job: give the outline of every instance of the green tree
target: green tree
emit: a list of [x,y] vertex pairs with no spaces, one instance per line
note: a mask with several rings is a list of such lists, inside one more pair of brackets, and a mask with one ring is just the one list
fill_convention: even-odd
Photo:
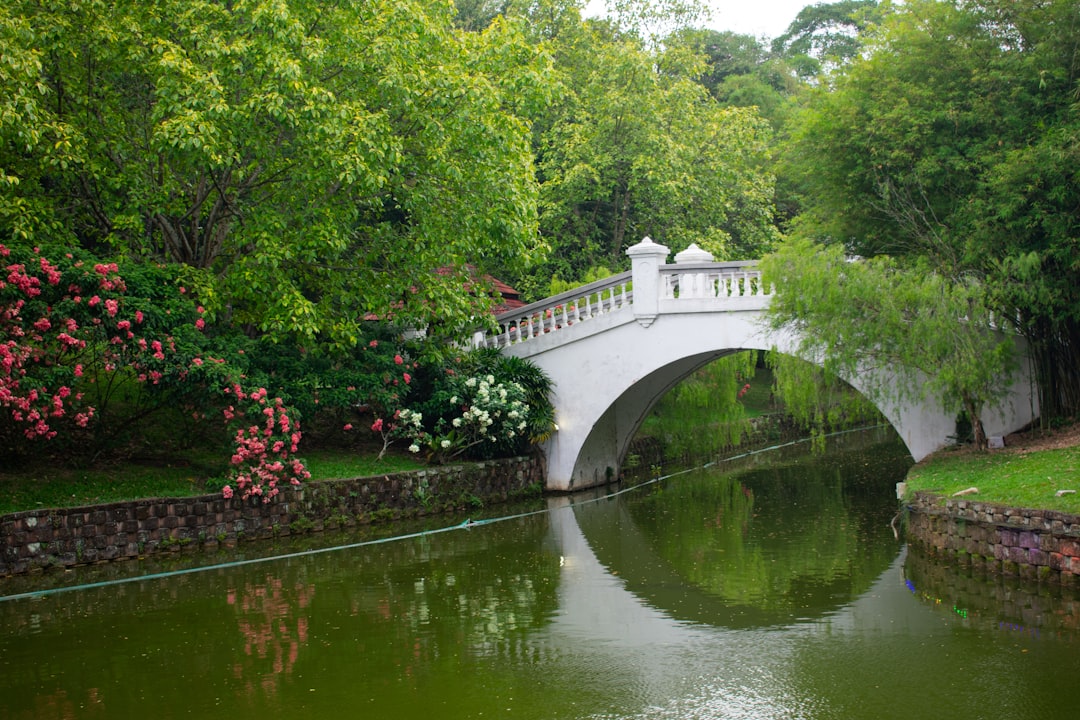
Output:
[[782,127],[790,101],[801,87],[801,83],[783,60],[774,56],[761,40],[749,35],[695,28],[678,32],[667,39],[667,47],[683,46],[703,56],[706,68],[697,80],[708,89],[721,105],[758,108],[759,113],[770,121],[775,129]]
[[879,384],[868,383],[865,389],[870,399],[878,404],[937,399],[946,410],[964,411],[973,424],[976,446],[985,448],[986,441],[980,418],[982,410],[1005,397],[1016,362],[1016,344],[1006,328],[997,328],[983,283],[965,276],[949,278],[921,260],[904,265],[888,257],[850,261],[838,245],[824,246],[793,239],[762,261],[763,270],[777,288],[767,315],[773,329],[791,329],[798,341],[798,356],[821,363],[828,373],[850,379],[872,370],[889,377]]
[[45,234],[66,242],[182,264],[211,312],[277,338],[355,344],[366,312],[452,327],[476,312],[454,273],[434,273],[439,266],[525,267],[537,252],[536,184],[525,107],[543,94],[547,61],[513,24],[495,20],[479,34],[455,31],[453,4],[400,0],[351,0],[330,4],[307,0],[179,1],[147,3],[128,1],[113,3],[7,3],[0,15],[5,50],[0,76],[6,109],[0,114],[1,234],[38,241]]
[[771,130],[752,109],[721,107],[693,77],[702,66],[681,48],[663,52],[648,51],[637,38],[612,36],[605,25],[585,24],[570,30],[565,28],[551,45],[564,90],[558,102],[536,123],[541,192],[541,231],[552,249],[551,273],[566,279],[578,279],[588,267],[620,267],[625,261],[623,251],[646,235],[679,248],[695,242],[722,258],[756,256],[776,239],[772,223],[772,177],[759,166]]
[[855,57],[862,46],[863,34],[870,24],[880,19],[889,6],[876,0],[839,0],[831,3],[820,2],[803,8],[789,26],[786,32],[773,40],[772,47],[774,53],[789,60],[800,76],[808,78],[818,75],[821,71],[837,67]]
[[923,257],[947,276],[978,276],[1002,316],[1017,318],[1037,361],[1043,418],[1074,414],[1080,407],[1080,294],[1075,257],[1080,218],[1076,195],[1080,134],[1076,97],[1080,68],[1075,39],[1078,20],[1075,3],[983,0],[978,2],[914,0],[897,7],[884,19],[865,56],[852,60],[831,86],[817,89],[797,123],[786,157],[789,176],[796,178],[804,211],[794,228],[800,234],[844,243],[855,253]]

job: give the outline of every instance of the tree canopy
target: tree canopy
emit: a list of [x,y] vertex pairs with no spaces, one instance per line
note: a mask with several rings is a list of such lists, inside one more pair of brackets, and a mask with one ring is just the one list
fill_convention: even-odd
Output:
[[763,269],[778,290],[768,310],[772,327],[795,330],[801,358],[821,363],[828,373],[851,380],[872,370],[887,373],[887,381],[863,387],[872,401],[887,404],[912,401],[938,402],[947,410],[965,413],[974,426],[976,445],[986,447],[980,415],[1008,393],[1010,375],[1017,365],[1015,341],[1008,326],[1000,328],[988,303],[986,288],[975,278],[946,276],[923,260],[904,264],[890,257],[849,260],[840,245],[823,246],[797,239],[763,261]]
[[[772,177],[763,163],[771,131],[754,108],[723,107],[698,80],[705,69],[702,58],[684,44],[653,49],[635,33],[623,33],[607,24],[586,22],[561,29],[547,44],[555,60],[561,90],[555,102],[534,119],[534,133],[541,192],[540,229],[552,252],[543,274],[575,279],[596,265],[615,269],[625,264],[624,250],[646,235],[679,247],[696,241],[719,257],[740,258],[757,256],[778,238],[773,224]],[[534,32],[549,36],[541,22]]]
[[946,277],[976,276],[989,293],[988,301],[1003,317],[1016,318],[1039,360],[1042,411],[1048,416],[1080,410],[1077,352],[1080,347],[1080,301],[1076,247],[1080,229],[1077,162],[1080,145],[1077,96],[1080,62],[1075,39],[1080,19],[1074,2],[913,0],[894,7],[872,34],[864,53],[811,93],[802,114],[792,121],[792,141],[784,149],[785,175],[797,178],[802,211],[793,232],[843,244],[854,254],[922,258]]
[[0,13],[5,40],[3,87],[7,108],[0,120],[4,236],[31,238],[45,233],[92,249],[186,265],[210,310],[267,333],[348,344],[366,313],[462,318],[473,311],[462,303],[460,278],[432,273],[437,267],[493,264],[524,268],[537,254],[536,188],[528,125],[521,113],[545,91],[549,62],[510,22],[493,22],[482,33],[460,34],[453,29],[454,5],[406,0],[348,1],[329,5],[311,0],[253,0],[231,3],[178,1],[159,3],[8,3]]

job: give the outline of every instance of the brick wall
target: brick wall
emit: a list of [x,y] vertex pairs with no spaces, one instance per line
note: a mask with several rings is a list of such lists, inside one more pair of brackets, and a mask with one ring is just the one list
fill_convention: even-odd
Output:
[[932,555],[944,557],[974,568],[1028,579],[1055,582],[1074,587],[1080,585],[1080,516],[1055,511],[1014,508],[964,499],[952,498],[944,499],[929,493],[916,493],[909,505],[907,541]]
[[147,499],[84,507],[28,511],[0,516],[0,576],[19,574],[47,567],[65,567],[144,556],[190,548],[216,549],[224,544],[353,525],[411,515],[506,501],[543,488],[544,471],[541,459],[525,457],[364,478],[313,482],[285,489],[273,501],[225,499],[219,494],[185,498]]

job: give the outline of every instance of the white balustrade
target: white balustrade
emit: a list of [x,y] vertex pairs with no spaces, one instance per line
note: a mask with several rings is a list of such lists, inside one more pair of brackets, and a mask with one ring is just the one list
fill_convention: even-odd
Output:
[[762,280],[761,271],[756,269],[752,260],[739,262],[701,263],[678,265],[666,265],[661,268],[661,298],[665,300],[718,299],[750,297],[765,297],[772,294],[771,288],[766,288]]
[[676,256],[679,261],[673,264],[666,263],[667,248],[647,239],[627,252],[633,260],[634,269],[501,314],[495,318],[499,328],[497,333],[476,334],[474,346],[504,347],[544,336],[626,308],[631,308],[637,321],[646,328],[663,312],[681,312],[680,307],[689,308],[691,312],[732,310],[744,307],[743,300],[754,298],[764,302],[772,293],[772,287],[766,287],[754,261],[718,262],[701,262],[708,254],[694,246]]
[[500,330],[495,334],[487,334],[477,344],[488,347],[502,347],[525,341],[631,306],[632,302],[632,292],[630,288],[630,272],[625,272],[501,314],[495,318]]

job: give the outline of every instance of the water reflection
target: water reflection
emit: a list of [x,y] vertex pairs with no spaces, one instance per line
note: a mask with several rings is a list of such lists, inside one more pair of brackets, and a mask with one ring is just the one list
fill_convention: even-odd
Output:
[[280,577],[267,575],[263,582],[245,582],[240,589],[230,588],[226,591],[226,604],[234,609],[238,629],[243,641],[243,654],[237,657],[232,668],[233,676],[242,694],[253,697],[257,691],[272,697],[276,695],[280,685],[280,676],[292,673],[300,654],[300,648],[308,643],[308,618],[307,611],[316,590],[312,583],[296,583],[288,587]]
[[839,453],[804,460],[793,473],[790,467],[757,468],[728,475],[712,469],[681,476],[627,496],[620,514],[582,508],[578,516],[600,560],[627,579],[629,589],[677,617],[729,627],[772,625],[813,618],[835,610],[864,592],[897,555],[900,546],[889,526],[894,507],[882,501],[882,488],[890,487],[904,476],[906,452],[898,442],[877,445],[873,454]]
[[762,466],[675,479],[608,498],[554,498],[549,512],[393,542],[0,603],[0,718],[127,718],[151,712],[159,718],[361,717],[414,719],[510,717],[527,720],[582,718],[715,718],[982,717],[1005,711],[1017,716],[1072,717],[1080,697],[1072,620],[1078,613],[1063,600],[1038,607],[1063,618],[1055,632],[1019,632],[980,621],[990,615],[966,599],[967,617],[943,608],[954,596],[903,551],[887,526],[895,506],[891,472],[882,447],[860,457],[790,464],[782,472]]
[[922,603],[940,613],[952,614],[966,626],[984,631],[1039,637],[1043,633],[1080,642],[1080,597],[1074,592],[1053,584],[1026,582],[1020,579],[951,565],[916,551],[908,553],[904,568],[906,588]]

